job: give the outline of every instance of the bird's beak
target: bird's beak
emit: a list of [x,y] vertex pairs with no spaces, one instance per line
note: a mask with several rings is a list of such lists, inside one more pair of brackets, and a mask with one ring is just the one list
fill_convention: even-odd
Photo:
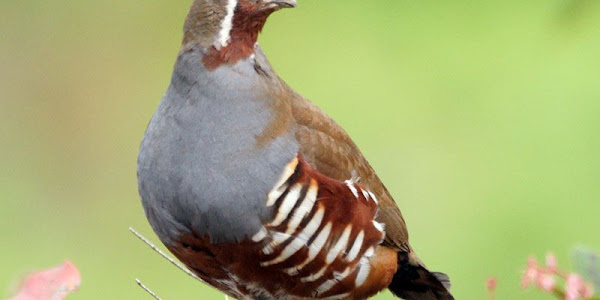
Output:
[[272,8],[276,9],[297,7],[297,5],[298,5],[296,0],[264,0],[263,3],[266,8]]

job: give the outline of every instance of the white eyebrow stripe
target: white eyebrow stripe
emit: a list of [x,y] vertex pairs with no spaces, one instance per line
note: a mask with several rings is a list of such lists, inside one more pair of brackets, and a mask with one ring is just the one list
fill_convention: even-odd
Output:
[[274,220],[267,225],[275,227],[280,225],[287,219],[289,214],[294,207],[299,198],[302,191],[303,186],[298,183],[291,187],[286,195],[283,200],[280,206],[279,206],[277,214]]
[[348,252],[346,258],[348,261],[352,261],[357,258],[358,255],[362,247],[362,245],[364,238],[364,230],[361,230],[355,239],[351,248]]
[[233,20],[235,9],[238,3],[238,0],[228,0],[226,8],[226,14],[221,23],[221,27],[214,45],[216,49],[219,49],[227,46],[230,38],[230,33],[232,29],[233,24]]

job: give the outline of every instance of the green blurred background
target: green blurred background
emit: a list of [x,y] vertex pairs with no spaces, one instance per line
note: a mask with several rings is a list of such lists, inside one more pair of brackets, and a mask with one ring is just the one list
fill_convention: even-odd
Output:
[[[267,24],[259,41],[277,71],[291,86],[326,110],[351,134],[385,182],[404,213],[415,249],[431,268],[447,272],[452,277],[456,299],[485,299],[485,279],[493,275],[499,279],[498,299],[550,299],[534,290],[520,291],[519,279],[528,255],[543,256],[548,249],[556,253],[563,267],[568,267],[569,251],[579,242],[600,250],[600,119],[600,1],[553,0],[511,1],[300,0],[300,8],[275,13]],[[150,299],[133,282],[137,276],[165,299],[223,299],[222,294],[197,283],[157,256],[127,232],[130,225],[156,241],[143,215],[136,184],[136,155],[147,123],[167,87],[180,42],[182,24],[191,0],[78,1],[0,0],[0,298],[7,296],[22,274],[71,259],[80,267],[84,281],[80,290],[68,299]],[[392,299],[388,291],[376,299]]]

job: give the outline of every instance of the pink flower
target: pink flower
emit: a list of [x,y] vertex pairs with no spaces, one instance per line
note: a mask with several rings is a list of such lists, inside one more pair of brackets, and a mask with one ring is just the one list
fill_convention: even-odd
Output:
[[568,275],[566,282],[565,291],[565,299],[568,300],[577,300],[581,299],[581,293],[583,290],[585,286],[583,280],[579,275],[573,273]]
[[492,292],[496,289],[497,283],[497,279],[493,277],[492,277],[487,280],[486,284],[488,291]]
[[537,279],[537,286],[542,289],[549,292],[553,291],[555,286],[556,282],[554,274],[546,272],[541,272],[543,273],[540,273]]
[[553,254],[549,252],[546,256],[546,264],[548,271],[555,273],[557,269],[557,260],[554,254]]
[[582,296],[585,298],[589,298],[593,296],[594,294],[594,289],[592,285],[588,284],[584,284],[582,289],[581,292]]
[[33,273],[27,277],[22,285],[18,294],[8,300],[60,300],[66,297],[71,292],[78,288],[81,281],[80,273],[77,269],[71,262],[67,261],[60,266],[53,268]]
[[532,257],[531,256],[528,260],[528,265],[521,280],[521,282],[522,288],[526,288],[530,286],[530,285],[538,280],[539,272],[540,274],[539,269],[537,265],[537,261]]

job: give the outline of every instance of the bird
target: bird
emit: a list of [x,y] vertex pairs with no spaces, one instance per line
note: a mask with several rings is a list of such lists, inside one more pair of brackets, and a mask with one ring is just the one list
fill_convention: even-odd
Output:
[[269,16],[276,11],[297,6],[296,0],[194,0],[184,23],[182,44],[175,63],[169,86],[147,127],[138,156],[138,188],[145,214],[153,230],[165,246],[195,274],[208,284],[235,298],[264,300],[323,299],[367,299],[387,288],[398,297],[409,300],[452,300],[449,277],[443,273],[431,272],[418,257],[409,243],[405,221],[396,203],[369,163],[343,128],[317,106],[297,93],[276,74],[257,42],[257,38]]

